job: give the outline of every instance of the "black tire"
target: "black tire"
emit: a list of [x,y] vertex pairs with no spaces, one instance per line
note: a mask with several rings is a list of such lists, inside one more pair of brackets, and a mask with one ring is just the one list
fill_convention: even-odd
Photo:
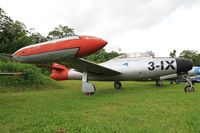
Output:
[[192,87],[189,85],[187,85],[184,89],[185,92],[194,92],[194,87],[192,85]]
[[86,96],[90,96],[94,95],[95,92],[89,92],[85,93]]
[[116,89],[120,89],[122,85],[121,82],[117,81],[114,83],[115,90]]
[[159,86],[163,86],[163,81],[159,80],[156,80],[156,86],[161,87]]

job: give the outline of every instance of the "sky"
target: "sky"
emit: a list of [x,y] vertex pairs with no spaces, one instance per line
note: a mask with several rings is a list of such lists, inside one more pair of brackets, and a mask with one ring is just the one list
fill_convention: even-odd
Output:
[[81,35],[90,35],[102,38],[109,42],[105,48],[108,51],[114,51],[126,53],[153,51],[157,57],[167,57],[171,51],[176,50],[178,55],[182,50],[191,50],[200,51],[200,0],[55,0],[0,0],[0,7],[4,9],[8,16],[9,16],[14,20],[18,20],[24,23],[29,28],[33,28],[38,32],[45,36],[52,30],[60,24],[73,28],[76,34]]

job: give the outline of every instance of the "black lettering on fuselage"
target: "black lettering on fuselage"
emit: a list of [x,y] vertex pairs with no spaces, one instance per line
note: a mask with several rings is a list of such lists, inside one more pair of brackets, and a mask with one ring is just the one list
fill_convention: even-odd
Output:
[[164,61],[161,61],[161,70],[164,70]]
[[147,68],[150,70],[154,70],[155,68],[155,63],[154,62],[150,62],[147,64],[151,65]]
[[164,69],[167,70],[170,68],[174,70],[175,70],[175,67],[173,66],[174,60],[170,61],[172,62],[168,61],[164,61],[168,64],[167,67]]
[[175,70],[175,68],[173,64],[175,61],[174,60],[170,61],[160,61],[160,64],[155,64],[155,62],[151,61],[152,62],[148,62],[149,67],[147,68],[152,71],[153,70],[161,68],[159,69],[162,70],[169,70],[171,68],[173,70]]

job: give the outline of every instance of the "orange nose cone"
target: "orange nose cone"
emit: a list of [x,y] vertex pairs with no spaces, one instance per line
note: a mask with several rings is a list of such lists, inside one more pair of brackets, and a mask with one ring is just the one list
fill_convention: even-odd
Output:
[[77,57],[79,58],[85,56],[92,54],[103,48],[108,42],[102,39],[94,37],[88,36],[82,36],[81,38],[84,42],[83,46],[82,44],[76,56]]
[[102,39],[101,39],[99,43],[100,48],[102,48],[106,45],[107,45],[108,42]]

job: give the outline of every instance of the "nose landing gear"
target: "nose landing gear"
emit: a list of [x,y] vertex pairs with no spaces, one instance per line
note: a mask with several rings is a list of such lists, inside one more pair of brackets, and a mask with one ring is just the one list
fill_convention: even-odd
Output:
[[187,81],[187,84],[184,89],[185,92],[194,92],[195,90],[192,82],[189,75],[187,74],[183,75],[182,74],[182,78]]

